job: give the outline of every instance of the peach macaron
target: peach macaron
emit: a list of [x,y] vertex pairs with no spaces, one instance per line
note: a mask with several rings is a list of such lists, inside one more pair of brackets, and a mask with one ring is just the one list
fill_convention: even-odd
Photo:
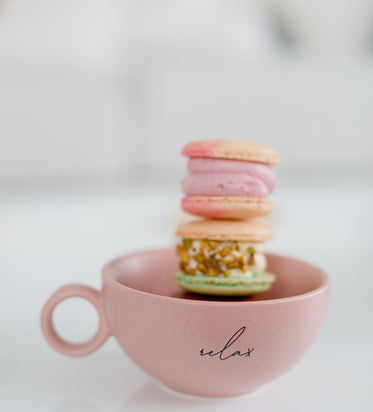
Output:
[[180,256],[180,271],[175,274],[176,281],[183,289],[194,293],[219,296],[246,296],[269,290],[276,277],[271,273],[267,272],[267,263],[264,242],[273,237],[270,229],[261,224],[250,221],[218,220],[209,219],[190,222],[182,224],[178,227],[176,235],[181,239],[177,246],[177,251]]
[[189,157],[188,166],[189,175],[182,180],[182,189],[185,195],[182,201],[182,210],[195,215],[209,218],[224,219],[243,219],[270,214],[272,208],[272,202],[267,200],[267,196],[272,192],[276,184],[276,176],[270,165],[278,162],[279,158],[276,150],[268,146],[251,142],[232,140],[205,140],[188,143],[182,150],[182,155]]

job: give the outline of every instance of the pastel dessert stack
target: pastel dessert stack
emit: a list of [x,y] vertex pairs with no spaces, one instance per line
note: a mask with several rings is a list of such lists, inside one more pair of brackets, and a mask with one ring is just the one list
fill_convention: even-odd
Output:
[[188,168],[189,174],[182,182],[182,188],[185,196],[182,200],[182,208],[187,212],[205,218],[180,225],[176,233],[181,239],[177,247],[180,258],[180,270],[175,276],[179,285],[187,291],[202,294],[222,296],[239,296],[250,295],[268,290],[276,279],[274,275],[266,271],[267,264],[264,252],[264,242],[273,236],[267,227],[252,220],[252,218],[269,214],[272,209],[272,202],[266,199],[276,186],[276,177],[270,165],[279,162],[277,151],[267,146],[243,141],[219,140],[207,140],[189,143],[183,148],[182,154],[189,157]]

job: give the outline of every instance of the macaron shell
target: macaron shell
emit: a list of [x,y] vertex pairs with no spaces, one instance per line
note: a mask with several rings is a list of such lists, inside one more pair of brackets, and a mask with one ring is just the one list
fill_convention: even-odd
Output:
[[201,294],[219,296],[246,296],[266,291],[270,289],[275,279],[274,275],[268,272],[263,273],[261,276],[254,279],[248,278],[236,279],[217,277],[187,275],[181,272],[180,272],[175,275],[176,282],[184,289],[190,292]]
[[267,163],[271,164],[279,162],[279,157],[276,150],[268,146],[252,142],[232,140],[205,140],[201,141],[197,141],[186,144],[182,151],[182,155],[190,157],[224,158],[230,159],[245,160]]
[[214,196],[210,197],[204,196],[187,196],[182,199],[181,206],[183,210],[194,215],[203,217],[219,219],[246,219],[254,217],[258,217],[267,215],[271,213],[273,207],[273,203],[265,199],[242,197],[224,197]]
[[219,220],[214,220],[200,220],[189,222],[179,225],[176,234],[178,236],[189,239],[199,239],[222,240],[233,240],[253,242],[263,242],[272,238],[272,232],[267,226],[251,221]]

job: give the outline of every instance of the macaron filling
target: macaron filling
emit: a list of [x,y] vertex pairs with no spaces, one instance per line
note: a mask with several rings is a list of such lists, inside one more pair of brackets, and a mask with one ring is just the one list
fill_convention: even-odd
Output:
[[180,256],[180,269],[183,274],[190,275],[194,278],[205,277],[214,277],[229,278],[233,281],[238,281],[250,278],[252,279],[259,278],[264,274],[267,266],[267,262],[264,253],[264,243],[253,243],[238,241],[196,240],[183,238],[177,246],[177,251]]
[[230,159],[197,158],[189,158],[187,167],[190,174],[211,173],[217,173],[240,174],[249,175],[262,181],[267,186],[269,191],[272,192],[276,184],[276,175],[270,165],[263,163],[250,161]]
[[269,164],[246,161],[227,159],[199,158],[190,158],[188,164],[189,176],[183,179],[182,184],[183,192],[188,196],[239,196],[259,198],[265,198],[271,193],[275,186],[276,182],[276,177]]

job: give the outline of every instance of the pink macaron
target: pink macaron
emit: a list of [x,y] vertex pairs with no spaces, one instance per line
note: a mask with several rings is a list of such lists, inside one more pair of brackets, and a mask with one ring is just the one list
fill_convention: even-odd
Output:
[[195,215],[211,218],[234,219],[244,219],[269,214],[272,209],[272,203],[266,198],[273,190],[276,184],[276,176],[270,165],[279,161],[278,154],[274,149],[267,146],[251,142],[223,140],[206,140],[189,143],[182,149],[182,155],[189,157],[188,167],[189,175],[182,182],[182,189],[185,195],[182,201],[182,209]]

